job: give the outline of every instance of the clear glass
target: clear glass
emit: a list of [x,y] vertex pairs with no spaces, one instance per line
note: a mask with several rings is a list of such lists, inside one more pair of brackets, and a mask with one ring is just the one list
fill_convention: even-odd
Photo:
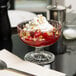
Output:
[[[37,32],[40,33],[40,36],[38,35],[39,36],[34,39],[36,32],[31,32],[25,31],[24,33],[23,28],[24,28],[26,23],[25,22],[18,25],[17,27],[18,33],[20,38],[24,43],[36,48],[35,51],[33,51],[29,52],[25,55],[24,60],[28,60],[28,61],[36,63],[41,65],[44,64],[50,63],[54,61],[55,57],[53,53],[49,52],[44,50],[44,47],[46,47],[50,45],[53,45],[59,38],[61,34],[61,26],[58,22],[54,20],[50,20],[49,22],[52,26],[56,28],[57,29],[53,29],[53,31],[49,32]],[[29,33],[28,36],[30,33],[30,36],[26,37],[27,33]]]
[[55,57],[53,53],[46,51],[45,51],[43,47],[35,47],[35,51],[32,51],[26,54],[24,58],[24,60],[28,60],[29,61],[40,65],[44,65],[50,63],[54,61]]

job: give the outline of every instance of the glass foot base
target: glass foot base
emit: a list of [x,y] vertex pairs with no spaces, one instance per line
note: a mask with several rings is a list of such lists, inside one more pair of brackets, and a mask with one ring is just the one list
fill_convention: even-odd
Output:
[[24,60],[26,60],[40,65],[43,65],[53,62],[55,58],[55,55],[53,53],[46,51],[41,51],[37,53],[38,52],[33,51],[28,53],[27,53],[24,58]]

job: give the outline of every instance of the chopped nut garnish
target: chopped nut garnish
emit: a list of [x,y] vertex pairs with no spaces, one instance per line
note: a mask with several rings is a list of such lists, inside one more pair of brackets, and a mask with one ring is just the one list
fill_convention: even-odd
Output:
[[50,32],[51,37],[53,34],[53,32]]
[[57,30],[54,26],[53,28],[53,32],[56,32]]
[[59,33],[57,30],[55,34],[58,35]]
[[30,36],[30,33],[28,32],[26,32],[26,36]]
[[44,37],[41,35],[40,34],[39,39],[42,39]]
[[23,38],[26,39],[24,38],[28,38],[28,36],[24,36]]
[[32,39],[35,41],[38,39],[34,38]]
[[39,41],[42,41],[46,39],[44,39],[39,39]]
[[22,39],[23,40],[27,39],[28,37],[27,36],[23,36]]
[[26,35],[26,33],[22,31],[21,31],[20,30],[20,35],[19,33],[20,37],[22,37]]
[[51,32],[47,32],[47,33],[49,36],[54,34]]

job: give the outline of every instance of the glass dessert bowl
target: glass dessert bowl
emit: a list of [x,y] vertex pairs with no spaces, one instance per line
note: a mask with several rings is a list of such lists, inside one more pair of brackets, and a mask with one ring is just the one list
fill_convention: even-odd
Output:
[[54,59],[55,57],[53,53],[46,51],[45,52],[43,48],[53,44],[58,40],[61,35],[61,26],[57,21],[53,20],[47,21],[45,17],[41,15],[37,15],[37,17],[30,21],[26,23],[27,22],[24,22],[22,23],[17,26],[18,34],[21,40],[25,43],[31,46],[36,48],[35,51],[28,52],[25,56],[24,59],[38,64],[44,64],[51,63],[53,60],[54,62]]

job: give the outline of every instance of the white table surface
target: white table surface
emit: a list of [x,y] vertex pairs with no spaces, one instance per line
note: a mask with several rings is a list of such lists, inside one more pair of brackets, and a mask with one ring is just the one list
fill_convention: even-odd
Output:
[[[27,72],[33,74],[37,76],[65,76],[66,74],[60,72],[50,69],[43,67],[33,63],[26,61],[25,61],[21,59],[17,56],[11,53],[4,49],[1,51],[0,52],[0,59],[6,62],[8,67],[14,68],[19,70]],[[0,75],[3,76],[1,75],[3,71],[0,71]],[[9,73],[5,71],[6,73],[4,74],[8,74]],[[2,75],[5,76],[9,76],[7,75]],[[12,74],[10,75],[12,76]],[[18,76],[19,76],[19,75],[18,74]]]

